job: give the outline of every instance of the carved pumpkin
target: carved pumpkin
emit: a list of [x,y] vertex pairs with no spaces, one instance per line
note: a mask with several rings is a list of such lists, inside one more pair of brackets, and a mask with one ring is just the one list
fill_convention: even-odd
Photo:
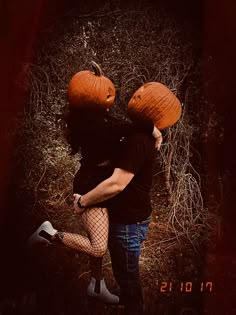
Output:
[[164,85],[158,82],[151,82],[145,84],[136,91],[130,100],[128,104],[128,112],[131,118],[135,120],[141,120],[145,119],[147,120],[151,120],[158,129],[163,129],[171,126],[177,122],[180,117],[182,111],[181,104],[177,97]]
[[94,72],[87,70],[76,73],[72,78],[69,83],[68,90],[68,98],[70,105],[75,108],[99,108],[108,109],[114,103],[115,97],[115,88],[113,84],[109,79],[104,76],[100,67],[98,64],[92,61],[92,67]]

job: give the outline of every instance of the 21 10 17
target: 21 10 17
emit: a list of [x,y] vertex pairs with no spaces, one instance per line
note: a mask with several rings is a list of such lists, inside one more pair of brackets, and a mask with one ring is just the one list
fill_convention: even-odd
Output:
[[[177,291],[175,290],[185,293],[189,293],[193,291],[193,289],[197,289],[201,292],[212,292],[213,290],[213,283],[210,281],[205,282],[201,282],[198,284],[196,283],[195,285],[192,281],[182,282],[176,284],[170,281],[171,282],[162,281],[164,282],[160,282],[160,291],[161,293],[165,293],[172,292],[173,290]],[[157,280],[156,284],[159,286],[159,282]]]

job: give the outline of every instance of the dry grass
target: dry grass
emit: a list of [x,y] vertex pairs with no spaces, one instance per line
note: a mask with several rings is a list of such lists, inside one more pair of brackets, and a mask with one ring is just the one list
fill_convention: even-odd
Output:
[[[73,227],[72,212],[67,210],[71,200],[71,183],[75,172],[79,165],[79,157],[73,158],[68,155],[68,149],[63,137],[63,128],[60,124],[60,116],[66,108],[66,97],[67,85],[72,75],[78,71],[91,68],[90,61],[94,60],[100,64],[105,74],[114,82],[117,92],[116,104],[113,110],[113,114],[126,119],[126,104],[135,90],[145,82],[154,81],[165,83],[177,96],[182,83],[189,74],[194,63],[193,56],[193,43],[184,41],[183,35],[173,20],[163,19],[160,12],[154,12],[147,8],[146,11],[106,12],[106,7],[104,11],[98,12],[91,16],[77,16],[72,18],[70,23],[55,33],[56,28],[49,29],[44,36],[34,65],[25,65],[26,77],[31,85],[29,102],[24,119],[24,131],[30,138],[31,151],[29,155],[31,162],[25,175],[25,187],[34,191],[34,203],[33,210],[40,208],[42,212],[60,228]],[[198,128],[189,123],[188,103],[192,101],[190,95],[183,104],[184,114],[180,122],[174,127],[167,131],[166,138],[161,150],[161,166],[164,171],[165,184],[168,191],[169,206],[167,226],[167,230],[174,232],[177,241],[181,242],[187,240],[194,246],[202,241],[203,232],[208,226],[208,213],[203,204],[200,185],[200,176],[194,169],[190,160],[193,153],[191,145]],[[160,242],[168,244],[166,250],[173,242],[173,237],[168,239],[168,235]],[[152,194],[154,204],[157,198]],[[59,213],[58,209],[65,209]]]

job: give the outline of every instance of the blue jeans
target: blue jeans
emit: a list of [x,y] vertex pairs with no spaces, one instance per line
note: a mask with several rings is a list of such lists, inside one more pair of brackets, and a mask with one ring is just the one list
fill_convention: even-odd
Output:
[[147,231],[150,218],[147,219],[147,220],[133,224],[119,224],[110,222],[109,231],[109,236],[108,245],[111,257],[113,273],[116,280],[120,287],[121,295],[121,301],[125,306],[126,314],[130,314],[134,315],[143,313],[143,300],[142,291],[140,283],[139,264],[139,259],[141,251],[141,244],[146,238]]

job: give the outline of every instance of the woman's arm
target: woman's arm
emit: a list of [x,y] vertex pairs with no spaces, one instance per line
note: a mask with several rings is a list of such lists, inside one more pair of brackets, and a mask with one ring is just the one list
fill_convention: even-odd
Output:
[[162,135],[160,131],[157,127],[154,126],[152,134],[155,139],[156,139],[155,143],[155,147],[157,150],[161,150],[160,149],[163,139]]

